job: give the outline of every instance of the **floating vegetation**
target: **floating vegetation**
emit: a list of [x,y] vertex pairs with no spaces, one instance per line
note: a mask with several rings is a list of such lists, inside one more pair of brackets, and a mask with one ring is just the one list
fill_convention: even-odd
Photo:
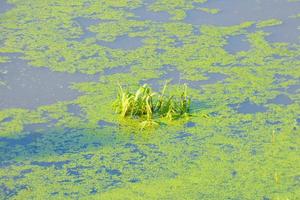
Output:
[[[299,2],[269,1],[261,3],[254,1],[236,1],[234,7],[240,13],[234,13],[231,1],[181,0],[142,0],[58,1],[10,0],[11,9],[0,7],[1,34],[0,39],[0,71],[8,69],[20,60],[33,68],[42,67],[59,73],[56,80],[64,80],[64,72],[75,78],[79,74],[98,76],[97,80],[66,79],[67,83],[73,82],[70,89],[80,92],[78,98],[49,104],[41,98],[35,109],[26,109],[21,106],[7,106],[6,102],[16,100],[5,91],[20,87],[20,95],[33,90],[27,85],[18,85],[16,73],[0,74],[0,78],[7,86],[0,86],[0,199],[148,199],[298,199],[300,179],[299,169],[300,157],[299,117],[300,103],[299,81],[300,73],[300,50],[297,20],[289,17],[298,15]],[[175,84],[182,81],[189,84],[187,96],[192,96],[191,106],[181,106],[184,114],[180,114],[180,104],[189,105],[180,97],[184,90],[172,85],[165,86],[165,90],[143,92],[145,88],[140,90],[139,98],[149,95],[141,102],[139,110],[129,104],[134,100],[140,82],[154,83],[169,79]],[[124,86],[124,98],[129,106],[125,109],[119,105],[115,107],[119,114],[114,113],[111,105],[117,93],[112,88],[118,80],[126,80],[126,84],[137,87],[128,89]],[[32,77],[21,64],[19,72],[30,81]],[[143,45],[132,49],[132,39],[143,40]],[[292,101],[286,105],[277,99],[284,94]],[[78,105],[81,114],[72,113],[69,105]],[[117,117],[125,128],[117,129],[115,125]],[[212,80],[209,74],[224,74],[226,79],[217,76]],[[139,127],[145,129],[144,134],[134,134]],[[258,104],[265,112],[257,111]],[[193,115],[191,122],[185,115]],[[167,12],[169,17],[166,21],[163,17]],[[240,48],[246,42],[250,47]],[[158,14],[153,19],[147,15]],[[234,47],[234,54],[227,46]],[[274,8],[281,8],[274,14]],[[136,10],[147,11],[140,14]],[[129,70],[121,70],[125,65]],[[148,130],[156,134],[146,134]],[[28,102],[22,98],[22,104]]]
[[149,85],[145,84],[138,89],[135,93],[131,93],[128,89],[124,90],[120,84],[118,93],[117,98],[113,104],[113,106],[117,114],[118,113],[123,117],[140,118],[145,120],[141,123],[142,129],[149,126],[158,125],[158,123],[154,121],[154,118],[166,118],[170,120],[177,119],[189,115],[190,111],[191,100],[187,94],[187,87],[188,86],[184,85],[184,89],[180,96],[173,95],[169,96],[166,95],[167,81],[160,93],[153,92],[152,88]]

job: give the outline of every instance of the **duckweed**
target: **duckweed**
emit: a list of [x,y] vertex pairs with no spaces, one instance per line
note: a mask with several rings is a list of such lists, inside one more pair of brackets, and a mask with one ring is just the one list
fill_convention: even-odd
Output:
[[[149,1],[148,9],[154,12],[166,11],[173,17],[169,22],[145,21],[136,21],[132,10],[146,5],[141,1],[110,0],[92,1],[57,1],[9,0],[13,7],[1,15],[0,53],[19,53],[19,58],[28,61],[32,67],[46,67],[57,72],[99,74],[99,80],[89,82],[73,83],[72,88],[81,92],[81,96],[73,100],[41,106],[35,109],[12,108],[0,110],[0,199],[274,199],[297,199],[299,188],[300,139],[299,134],[299,101],[300,47],[298,43],[276,43],[268,41],[270,34],[262,27],[275,25],[281,27],[285,21],[280,19],[268,19],[261,21],[248,21],[231,26],[219,26],[207,24],[193,25],[184,22],[186,11],[197,8],[220,15],[214,11],[205,9],[204,1],[177,0],[172,2],[163,0]],[[144,111],[141,120],[131,119],[128,111],[124,123],[113,109],[111,103],[116,97],[117,82],[121,80],[135,88],[145,81],[155,80],[155,84],[162,86],[167,79],[171,79],[166,92],[163,96],[163,103],[174,94],[179,105],[182,91],[176,91],[185,83],[192,100],[190,107],[193,117],[182,117],[176,120],[166,119],[171,107],[165,106],[164,117],[156,117],[151,109]],[[101,41],[112,43],[124,35],[131,38],[142,38],[143,45],[135,49],[113,48],[101,45]],[[250,45],[249,50],[230,54],[224,47],[230,42],[227,38],[243,34]],[[230,105],[242,105],[246,102],[263,106],[266,112],[242,113]],[[104,69],[130,65],[130,72],[103,75]],[[209,73],[220,73],[227,76],[223,80],[201,85]],[[286,105],[267,102],[282,93],[294,102]],[[166,66],[171,66],[178,71],[178,80],[167,76],[162,69]],[[76,21],[77,17],[100,20],[84,28]],[[67,110],[70,105],[77,105],[81,115],[75,115]],[[139,126],[143,125],[156,127],[141,133]],[[12,59],[0,56],[0,64],[4,65]],[[147,121],[147,112],[150,116],[152,111],[153,121]],[[159,99],[160,91],[155,97],[155,106]],[[45,125],[43,130],[33,125]],[[194,126],[186,126],[190,121]],[[147,107],[144,100],[143,108]],[[84,34],[88,30],[91,34]]]

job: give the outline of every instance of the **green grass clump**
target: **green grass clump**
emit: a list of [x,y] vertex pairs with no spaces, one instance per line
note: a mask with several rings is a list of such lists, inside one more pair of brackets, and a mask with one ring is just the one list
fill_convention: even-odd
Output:
[[170,120],[177,119],[184,116],[188,116],[190,112],[190,107],[191,101],[187,94],[187,87],[188,86],[184,85],[184,90],[180,96],[166,96],[165,92],[167,88],[167,82],[160,93],[153,92],[151,87],[146,84],[142,86],[134,93],[129,92],[128,90],[124,90],[121,85],[119,87],[119,91],[116,99],[113,105],[117,113],[118,113],[123,117],[130,117],[136,119],[138,118],[145,119],[141,124],[142,128],[149,127],[154,125],[158,125],[158,123],[154,121],[154,118],[166,118]]

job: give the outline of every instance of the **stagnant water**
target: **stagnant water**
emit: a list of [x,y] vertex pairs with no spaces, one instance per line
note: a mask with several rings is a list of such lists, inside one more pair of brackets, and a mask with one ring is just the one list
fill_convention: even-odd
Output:
[[[0,199],[264,199],[298,199],[300,188],[300,133],[300,1],[294,0],[220,0],[196,1],[190,0],[166,2],[162,0],[126,1],[95,0],[85,1],[66,1],[0,0]],[[133,91],[140,85],[147,83],[156,91],[160,91],[166,81],[169,81],[168,94],[179,94],[184,83],[188,86],[188,93],[191,98],[191,116],[171,121],[165,119],[153,118],[160,125],[144,130],[140,130],[140,120],[121,119],[113,110],[112,103],[116,96],[119,83]]]

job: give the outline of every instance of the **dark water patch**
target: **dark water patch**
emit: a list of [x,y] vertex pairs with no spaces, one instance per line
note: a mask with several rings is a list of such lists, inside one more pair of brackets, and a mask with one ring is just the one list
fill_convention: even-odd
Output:
[[213,84],[224,81],[227,77],[227,75],[219,73],[205,73],[205,77],[206,75],[208,78],[207,80],[191,81],[187,80],[183,80],[182,83],[186,83],[191,87],[197,89],[201,88],[204,85]]
[[6,161],[4,163],[0,162],[0,165],[3,167],[13,164],[13,159],[27,153],[29,154],[33,154],[37,152],[38,150],[37,145],[37,141],[41,138],[41,134],[37,133],[31,133],[23,136],[19,136],[16,138],[0,137],[0,160]]
[[218,82],[220,82],[226,79],[227,75],[219,73],[205,73],[205,76],[209,77],[206,80],[192,81],[184,79],[181,78],[181,74],[179,70],[174,66],[170,65],[165,65],[158,70],[163,72],[163,73],[159,78],[155,78],[151,79],[143,80],[140,81],[140,84],[148,84],[157,91],[161,90],[166,80],[170,84],[182,84],[186,83],[189,86],[196,89],[200,89],[203,85],[214,84]]
[[275,82],[274,80],[274,84],[277,84],[281,82],[286,81],[293,79],[294,79],[294,77],[290,75],[280,74],[276,73],[274,76]]
[[82,116],[84,114],[80,106],[76,104],[69,104],[67,107],[67,112],[71,113],[76,116]]
[[94,156],[94,154],[86,154],[82,156],[84,157],[84,158],[88,160],[92,159]]
[[117,169],[106,169],[106,172],[111,175],[114,176],[112,175],[120,176],[122,173]]
[[113,180],[111,181],[110,182],[110,183],[106,185],[105,190],[108,190],[112,188],[115,188],[123,183],[122,182],[121,180]]
[[159,69],[159,70],[163,72],[164,72],[162,76],[159,78],[162,80],[170,80],[170,84],[175,84],[179,83],[180,79],[181,79],[180,76],[181,78],[180,72],[175,66],[169,65],[165,65],[163,66]]
[[163,12],[155,12],[148,10],[146,5],[144,5],[144,6],[131,10],[136,16],[136,17],[132,19],[139,20],[145,21],[143,20],[149,20],[157,22],[169,22],[170,20],[170,14],[166,12],[162,11]]
[[33,172],[33,170],[31,169],[27,169],[25,170],[21,170],[19,175],[13,177],[14,181],[18,181],[16,180],[24,178],[27,176],[25,175]]
[[186,139],[193,136],[192,134],[185,132],[179,132],[175,135],[175,139],[181,140],[185,140]]
[[139,149],[138,145],[131,143],[127,143],[123,146],[126,148],[129,148],[130,149],[132,153],[136,153],[140,155],[142,157],[147,157],[147,155],[140,149]]
[[292,101],[288,96],[284,94],[279,94],[281,95],[278,95],[273,99],[268,100],[268,103],[275,104],[285,105],[289,105],[293,103],[293,99]]
[[30,124],[25,124],[23,128],[23,131],[26,132],[39,132],[43,130],[45,130],[50,127],[52,126],[52,124],[46,123],[34,123]]
[[297,85],[292,85],[288,86],[287,91],[288,93],[293,94],[298,94],[300,91],[300,84],[295,84]]
[[226,51],[227,51],[231,54],[234,54],[240,51],[248,51],[250,49],[250,45],[245,35],[239,35],[235,36],[232,36],[228,37],[227,42],[228,40],[228,44],[224,47]]
[[240,104],[230,104],[229,106],[234,109],[238,112],[244,114],[254,114],[258,112],[266,112],[267,110],[267,108],[262,105],[260,105],[253,103],[248,100]]
[[158,146],[155,144],[145,144],[146,146],[152,149],[158,149]]
[[220,148],[220,149],[226,153],[230,154],[234,152],[235,149],[233,145],[229,144],[217,144]]
[[141,180],[137,178],[133,178],[128,181],[132,183],[137,183],[141,181]]
[[8,162],[18,159],[19,162],[23,160],[28,158],[32,160],[36,157],[40,158],[44,156],[62,155],[68,153],[77,153],[89,151],[94,149],[98,149],[104,145],[112,145],[118,140],[110,133],[99,129],[100,134],[94,134],[96,130],[74,129],[57,129],[49,128],[48,130],[44,130],[38,133],[32,133],[21,136],[17,138],[0,137],[0,160],[5,160]]
[[159,72],[163,72],[163,74],[158,78],[154,78],[140,81],[140,84],[147,84],[151,86],[155,91],[160,91],[163,86],[164,82],[164,81],[168,81],[169,84],[176,84],[180,83],[180,72],[175,66],[169,65],[163,65],[159,70]]
[[101,173],[105,172],[112,176],[114,175],[119,176],[123,175],[122,174],[120,170],[116,169],[111,169],[103,165],[104,166],[102,166],[98,169],[96,173]]
[[104,120],[102,120],[98,121],[99,128],[100,127],[102,128],[107,127],[111,127],[118,126],[116,124],[109,122],[108,122]]
[[12,121],[14,119],[11,117],[8,117],[4,118],[4,119],[0,121],[0,123],[4,123]]
[[50,162],[34,161],[31,162],[31,165],[34,165],[44,167],[50,167],[54,166],[57,169],[62,169],[65,164],[68,164],[72,161],[68,160],[65,160],[67,161]]
[[97,40],[99,41],[95,42],[99,45],[107,47],[114,49],[120,49],[129,50],[133,50],[143,46],[143,38],[141,37],[129,37],[128,35],[125,35],[117,37],[115,41],[111,42]]
[[237,0],[225,0],[227,1],[210,0],[203,4],[200,4],[204,7],[211,8],[216,8],[222,11],[217,14],[211,14],[204,12],[200,10],[194,9],[187,11],[187,15],[184,21],[188,23],[198,25],[202,24],[206,24],[224,26],[234,25],[242,23],[246,21],[251,21],[266,20],[274,18],[285,19],[292,15],[295,15],[299,12],[300,2],[288,2],[284,0],[270,1],[257,1],[247,0],[243,1]]
[[172,43],[175,48],[179,48],[183,46],[185,44],[180,40],[179,39],[177,36],[172,36],[169,38],[171,38],[175,41]]
[[187,128],[191,128],[196,126],[196,124],[197,123],[193,122],[190,121],[186,123],[183,125]]
[[51,196],[54,196],[59,194],[59,192],[51,192]]
[[[0,52],[0,56],[7,57],[8,57],[12,60],[18,59],[21,55],[22,57],[22,53],[6,53]],[[8,62],[10,62],[9,60]]]
[[230,130],[229,136],[235,138],[247,138],[247,135],[245,131],[241,130],[236,127],[231,127],[231,132]]
[[18,145],[25,146],[29,144],[34,143],[41,137],[41,134],[37,133],[31,133],[23,136],[18,136],[20,137],[16,138],[0,137],[0,149],[1,149],[5,146],[14,147]]
[[197,36],[201,35],[200,26],[196,25],[194,25],[193,28],[193,34]]
[[203,111],[203,110],[212,108],[213,107],[215,106],[211,103],[206,101],[200,101],[195,99],[191,99],[190,110],[190,112],[191,114],[196,113],[201,110]]
[[26,189],[28,189],[27,186],[22,184],[18,185],[12,189],[10,188],[6,185],[2,183],[0,186],[0,194],[2,199],[2,196],[4,200],[8,199],[12,199],[16,194],[17,196],[18,191]]
[[8,63],[0,63],[0,67],[8,72],[3,76],[3,80],[6,84],[5,87],[0,87],[0,109],[11,108],[22,108],[33,109],[42,105],[52,104],[61,101],[65,101],[72,100],[81,95],[81,93],[68,87],[75,82],[85,82],[98,80],[98,75],[88,75],[79,73],[71,74],[51,71],[47,68],[38,68],[30,66],[25,60],[18,59],[14,59]]
[[234,170],[231,172],[232,177],[236,177],[238,173],[236,172],[238,171]]
[[20,173],[22,175],[30,173],[34,170],[30,169],[24,169],[26,170],[21,170]]
[[76,41],[83,41],[84,39],[91,38],[96,38],[97,33],[96,33],[89,31],[88,27],[92,25],[95,25],[100,23],[102,21],[99,19],[95,19],[83,17],[77,17],[73,19],[81,26],[81,27],[84,33],[78,38],[74,39]]
[[96,192],[98,192],[96,188],[93,188],[90,192],[90,194],[94,195],[98,193]]
[[282,42],[295,43],[299,43],[300,41],[300,32],[299,28],[300,26],[300,22],[299,18],[291,18],[284,20],[282,24],[277,26],[264,27],[263,30],[270,33],[270,35],[266,36],[266,40],[270,42]]
[[[3,160],[0,162],[0,168],[4,168],[9,167],[9,166],[19,164],[15,161],[11,161]],[[0,149],[1,151],[1,147]]]
[[266,120],[266,123],[270,125],[278,125],[282,123],[283,122],[277,121]]
[[5,0],[0,0],[0,14],[4,13],[13,8],[15,6],[9,3]]
[[121,73],[130,73],[131,71],[131,65],[126,65],[128,66],[121,66],[110,68],[105,68],[104,71],[104,75],[111,75]]
[[166,50],[164,49],[156,49],[157,54],[162,54],[166,52]]
[[70,175],[74,176],[78,176],[76,177],[80,176],[80,174],[77,170],[68,168],[67,171],[67,175],[71,176]]
[[210,116],[214,117],[219,116],[219,113],[217,112],[213,112],[209,113],[209,115]]
[[89,26],[98,24],[102,21],[101,19],[97,19],[84,17],[78,17],[74,18],[75,21],[79,23],[79,25],[83,27],[85,29],[87,29]]

